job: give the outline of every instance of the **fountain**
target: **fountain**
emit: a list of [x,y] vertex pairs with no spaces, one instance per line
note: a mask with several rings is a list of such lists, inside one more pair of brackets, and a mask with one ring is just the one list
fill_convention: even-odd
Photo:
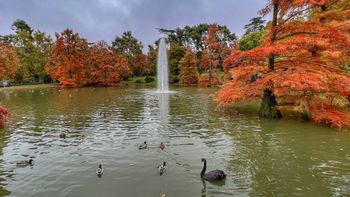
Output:
[[161,38],[159,44],[158,48],[157,67],[157,83],[158,87],[157,91],[160,93],[167,93],[169,92],[168,85],[169,81],[168,72],[168,63],[167,50],[167,46],[164,38]]

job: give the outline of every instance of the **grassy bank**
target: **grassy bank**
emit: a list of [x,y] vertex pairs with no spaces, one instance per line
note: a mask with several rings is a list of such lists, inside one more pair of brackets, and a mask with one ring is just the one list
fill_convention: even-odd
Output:
[[44,88],[59,87],[59,84],[55,83],[51,83],[49,84],[45,84],[29,85],[22,85],[18,86],[4,87],[0,88],[0,91],[9,90],[14,90],[31,89]]
[[133,77],[128,79],[127,82],[132,83],[143,83],[152,84],[156,84],[156,77],[154,76],[145,76],[141,77]]

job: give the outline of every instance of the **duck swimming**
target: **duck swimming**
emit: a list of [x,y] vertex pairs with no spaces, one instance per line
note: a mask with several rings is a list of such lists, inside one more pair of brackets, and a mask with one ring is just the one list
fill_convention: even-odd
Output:
[[164,146],[163,142],[161,142],[160,146],[159,146],[162,151],[165,147],[165,144]]
[[99,176],[97,177],[101,177],[103,173],[104,169],[103,169],[101,164],[99,164],[98,169],[97,167],[96,174]]
[[166,171],[167,168],[165,160],[162,165],[158,166],[159,173],[162,174]]
[[147,142],[145,140],[144,143],[140,145],[139,144],[139,149],[147,149]]
[[202,160],[200,161],[204,162],[204,164],[203,168],[201,172],[201,178],[203,178],[205,180],[210,181],[214,181],[221,180],[225,179],[227,175],[221,170],[214,170],[206,173],[206,159],[202,158]]
[[64,133],[60,133],[59,136],[61,138],[66,138],[66,134]]
[[29,159],[28,161],[26,160],[17,162],[16,165],[18,166],[25,167],[29,165],[32,166],[33,164],[33,159]]

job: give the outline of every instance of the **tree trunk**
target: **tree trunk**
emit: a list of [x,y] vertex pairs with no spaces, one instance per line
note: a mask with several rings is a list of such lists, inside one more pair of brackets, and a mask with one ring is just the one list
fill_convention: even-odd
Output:
[[264,92],[264,94],[260,108],[259,115],[260,117],[272,119],[278,119],[282,118],[282,115],[280,111],[276,108],[277,106],[277,102],[275,96],[271,90],[269,89],[265,89]]
[[207,86],[210,87],[211,87],[211,79],[212,78],[211,74],[212,76],[211,69],[210,67],[208,74],[208,82]]
[[268,58],[268,67],[270,71],[273,71],[274,69],[275,62],[275,58],[274,54],[271,54]]
[[[277,0],[274,4],[273,13],[272,28],[271,37],[270,35],[270,40],[272,44],[275,42],[276,38],[277,17],[278,15],[278,7],[279,5]],[[270,54],[268,58],[268,67],[270,71],[272,71],[274,70],[275,56],[274,54]]]
[[[259,115],[260,117],[272,119],[278,119],[282,118],[282,115],[280,111],[275,107],[277,107],[277,103],[273,90],[267,88],[264,90],[264,94],[260,108]],[[278,9],[279,5],[277,0],[274,3],[273,11],[272,30],[270,40],[272,44],[273,44],[276,39],[276,31],[277,23]],[[273,72],[275,68],[275,56],[273,53],[269,55],[268,60],[268,67],[270,72]]]

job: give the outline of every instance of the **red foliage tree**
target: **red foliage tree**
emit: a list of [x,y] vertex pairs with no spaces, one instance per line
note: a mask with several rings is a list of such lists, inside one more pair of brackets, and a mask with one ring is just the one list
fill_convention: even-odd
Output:
[[81,39],[78,34],[69,29],[65,29],[61,34],[56,33],[56,41],[53,47],[52,56],[47,66],[46,67],[46,71],[50,74],[52,78],[58,80],[62,86],[82,86],[87,84],[85,73],[87,62],[88,48],[88,44],[85,39]]
[[147,56],[143,54],[139,54],[135,55],[135,63],[134,70],[133,70],[137,77],[138,76],[142,76],[147,75],[151,72],[151,68],[147,61]]
[[191,49],[188,49],[185,54],[183,58],[180,61],[179,67],[180,71],[179,76],[179,82],[182,84],[192,85],[198,83],[198,75],[199,75],[197,67],[197,58],[195,54],[193,53]]
[[120,80],[129,78],[132,74],[131,70],[130,69],[128,64],[128,60],[126,56],[123,55],[118,53],[114,53],[115,62],[115,66],[116,70],[118,70],[120,78]]
[[[314,121],[340,128],[350,126],[350,116],[347,110],[350,102],[350,78],[344,65],[348,62],[350,53],[349,22],[349,0],[268,0],[269,4],[261,11],[263,15],[272,12],[273,19],[269,27],[269,33],[261,46],[250,51],[243,52],[234,50],[229,58],[225,60],[226,67],[231,67],[234,79],[225,85],[216,96],[221,106],[236,102],[259,99],[264,95],[260,112],[261,116],[273,118],[280,117],[279,109],[283,108],[307,114]],[[310,14],[310,19],[305,21],[306,14]]]
[[211,76],[210,80],[209,78],[209,74],[205,73],[206,74],[202,74],[199,79],[199,84],[202,86],[208,86],[208,84],[215,85],[220,85],[220,81],[218,76],[217,73],[212,73]]
[[6,117],[10,115],[10,112],[5,108],[0,106],[0,127],[4,126],[6,119]]
[[[0,40],[0,80],[2,80],[8,78],[13,78],[15,75],[18,68],[19,60],[16,52],[14,48],[9,44],[2,40]],[[5,108],[1,106],[0,107],[0,127],[1,127],[5,124],[6,118],[6,117],[10,115],[10,112]]]
[[118,55],[105,41],[101,41],[93,45],[90,49],[90,54],[88,58],[89,62],[86,72],[87,80],[89,85],[93,85],[110,86],[115,84],[119,82],[122,78],[127,76],[130,71],[128,70],[127,59],[121,55]]
[[0,80],[2,80],[5,78],[14,78],[15,75],[18,68],[19,63],[19,59],[15,50],[11,45],[6,42],[2,40],[0,40]]
[[[220,80],[214,78],[221,69],[223,59],[226,57],[229,52],[229,50],[225,44],[220,42],[219,38],[222,33],[222,31],[217,27],[219,26],[215,23],[210,25],[209,24],[207,36],[204,42],[207,48],[203,50],[200,63],[203,70],[207,71],[208,75],[207,76],[208,80],[204,80],[208,82],[206,85],[209,86],[213,85],[211,80],[218,81]],[[212,74],[215,73],[214,75]]]

